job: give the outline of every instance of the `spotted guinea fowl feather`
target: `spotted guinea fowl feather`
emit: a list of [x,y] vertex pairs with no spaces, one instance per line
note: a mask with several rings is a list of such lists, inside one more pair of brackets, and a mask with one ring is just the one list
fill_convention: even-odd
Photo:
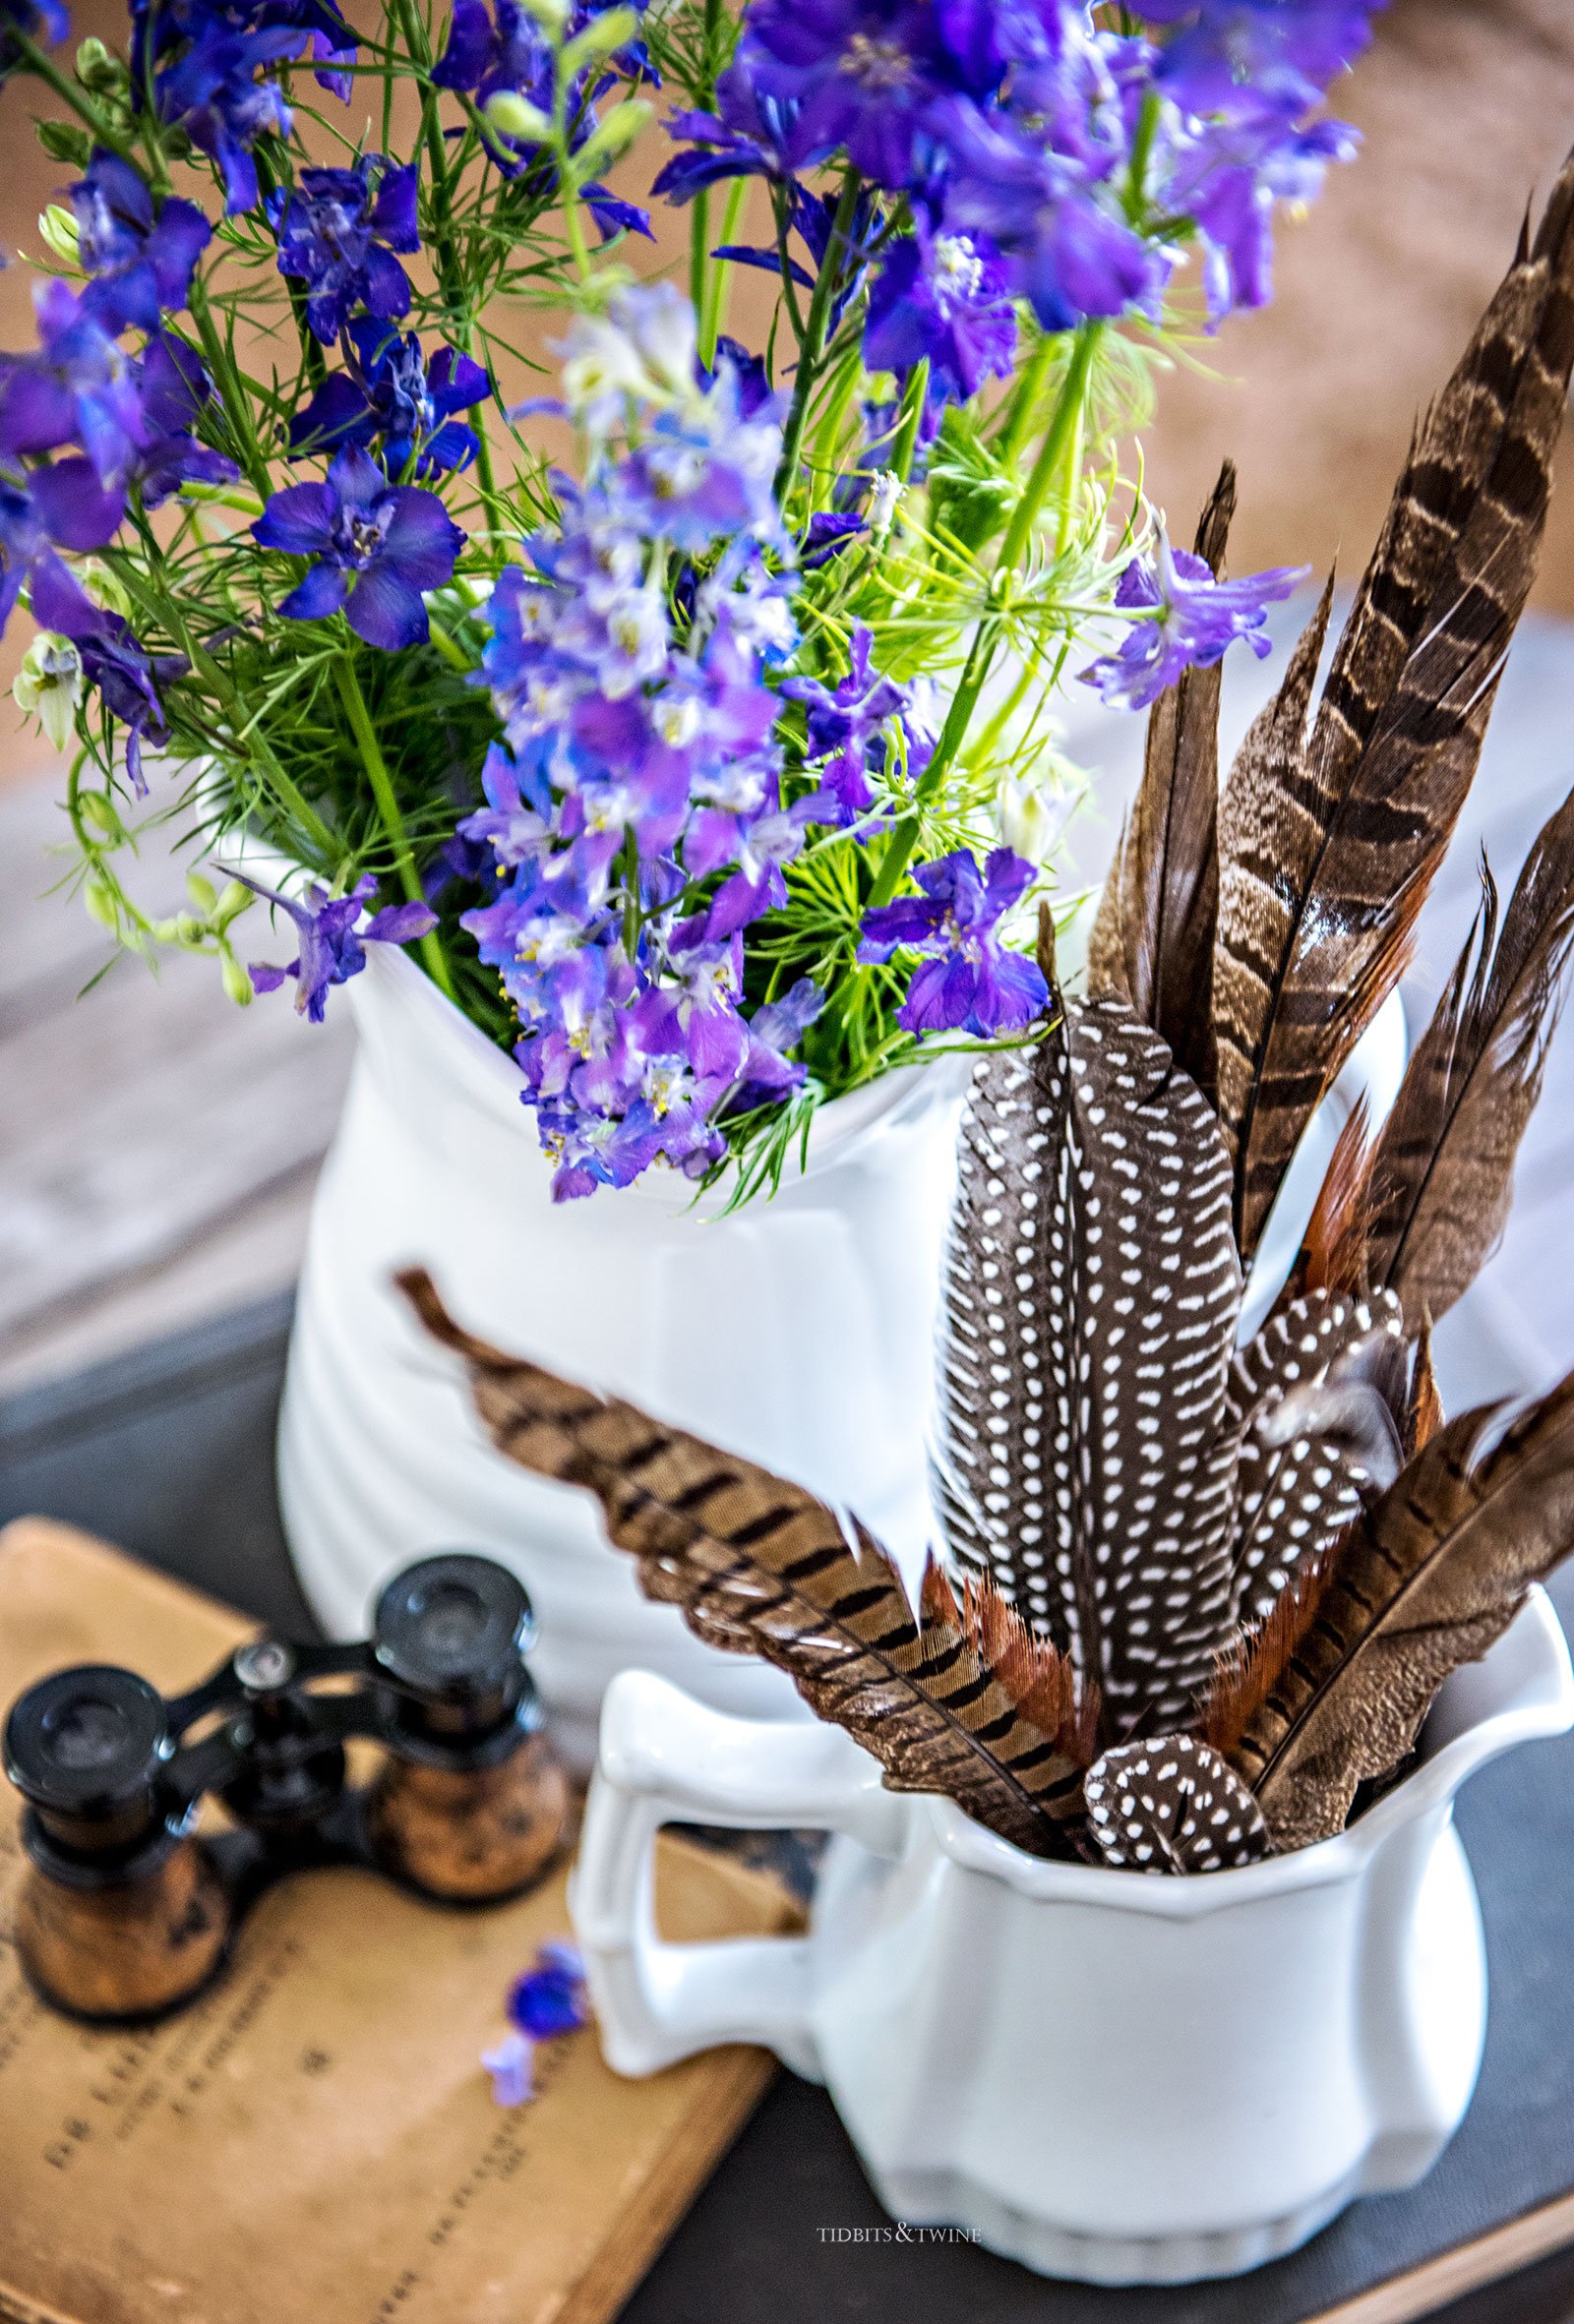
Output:
[[1221,819],[1221,907],[1215,984],[1221,1114],[1236,1162],[1236,1223],[1241,1254],[1250,1257],[1304,1122],[1401,970],[1415,917],[1445,850],[1474,772],[1507,648],[1535,573],[1574,348],[1574,160],[1565,165],[1534,242],[1517,257],[1447,387],[1422,423],[1334,660],[1309,743],[1284,773],[1241,753],[1227,783]]
[[1455,1666],[1482,1655],[1512,1619],[1529,1587],[1574,1548],[1574,1374],[1512,1426],[1494,1451],[1481,1453],[1495,1414],[1490,1406],[1471,1412],[1444,1426],[1403,1470],[1396,1483],[1346,1536],[1334,1555],[1311,1622],[1229,1753],[1232,1763],[1256,1794],[1278,1847],[1304,1846],[1341,1829],[1360,1783],[1386,1775],[1410,1750],[1434,1692]]
[[1134,1742],[1107,1751],[1088,1773],[1085,1785],[1089,1830],[1105,1862],[1115,1868],[1153,1874],[1201,1874],[1236,1868],[1261,1859],[1272,1851],[1269,1831],[1255,1798],[1225,1758],[1205,1742],[1183,1735],[1172,1735],[1151,1741]]
[[1266,1441],[1264,1426],[1294,1392],[1325,1380],[1331,1368],[1377,1324],[1397,1335],[1400,1321],[1398,1302],[1384,1295],[1370,1301],[1318,1289],[1281,1306],[1231,1362],[1225,1422],[1240,1447],[1231,1556],[1234,1616],[1247,1626],[1265,1618],[1295,1571],[1319,1559],[1362,1509],[1360,1482],[1344,1450],[1310,1432],[1278,1442]]
[[1125,1002],[1108,995],[1072,1004],[1040,1044],[981,1058],[964,1114],[943,1289],[936,1460],[938,1499],[953,1558],[996,1583],[1103,1691],[1106,1724],[1116,1733],[1137,1716],[1182,1714],[1230,1623],[1230,1460],[1218,1450],[1241,1275],[1229,1230],[1230,1171],[1210,1107]]
[[[1211,978],[1218,896],[1218,726],[1222,664],[1191,668],[1152,705],[1147,728],[1144,767],[1138,798],[1107,879],[1088,948],[1089,991],[1118,993],[1167,1043],[1178,1063],[1206,1095],[1214,1085]],[[1236,499],[1236,467],[1227,459],[1198,525],[1195,552],[1220,573]]]
[[947,1794],[981,1822],[1032,1854],[1075,1855],[1069,1826],[1080,1819],[1081,1770],[1021,1715],[962,1631],[929,1609],[916,1622],[896,1569],[867,1531],[800,1488],[614,1399],[606,1399],[494,1347],[455,1325],[424,1271],[397,1278],[429,1332],[465,1360],[477,1408],[500,1452],[534,1472],[589,1488],[601,1501],[610,1539],[636,1556],[646,1592],[675,1605],[707,1642],[760,1655],[786,1671],[817,1713],[843,1726],[880,1761],[888,1787]]
[[1574,937],[1574,800],[1572,795],[1544,825],[1533,846],[1499,927],[1495,884],[1483,865],[1482,905],[1469,938],[1411,1061],[1394,1106],[1352,1185],[1325,1190],[1307,1236],[1309,1265],[1329,1276],[1391,1286],[1402,1301],[1411,1332],[1446,1313],[1489,1257],[1508,1220],[1515,1155],[1540,1094],[1547,1044],[1558,1020]]

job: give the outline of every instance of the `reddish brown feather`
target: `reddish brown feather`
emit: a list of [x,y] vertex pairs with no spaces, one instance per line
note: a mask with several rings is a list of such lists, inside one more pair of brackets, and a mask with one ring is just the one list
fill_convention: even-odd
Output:
[[1266,1618],[1251,1631],[1243,1632],[1219,1660],[1215,1683],[1199,1710],[1197,1733],[1222,1756],[1233,1751],[1255,1713],[1273,1691],[1311,1626],[1329,1574],[1330,1552],[1294,1572]]
[[1366,1291],[1365,1248],[1371,1204],[1369,1110],[1368,1097],[1363,1092],[1337,1138],[1306,1231],[1293,1286],[1297,1296],[1319,1288],[1359,1296]]
[[1432,1363],[1430,1318],[1425,1316],[1416,1349],[1407,1409],[1402,1430],[1406,1460],[1413,1459],[1432,1438],[1444,1424],[1444,1415]]
[[1031,1627],[989,1576],[965,1579],[962,1611],[965,1632],[980,1658],[993,1673],[1021,1715],[1052,1739],[1079,1766],[1088,1766],[1096,1755],[1101,1701],[1097,1684],[1079,1690],[1074,1664],[1046,1637]]

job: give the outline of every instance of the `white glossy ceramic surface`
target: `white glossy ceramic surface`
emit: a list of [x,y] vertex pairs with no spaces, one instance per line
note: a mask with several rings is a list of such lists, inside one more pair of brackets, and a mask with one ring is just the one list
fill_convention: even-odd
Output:
[[[1483,1661],[1455,1673],[1432,1709],[1423,1765],[1348,1830],[1314,1848],[1210,1877],[1164,1877],[1033,1860],[933,1797],[885,1793],[876,1762],[837,1728],[745,1724],[716,1715],[652,1674],[628,1672],[611,1687],[571,1899],[606,2056],[617,2071],[639,2076],[718,2042],[758,2042],[828,2088],[882,2202],[901,2221],[956,2224],[1039,2271],[1103,2283],[1171,2282],[1241,2272],[1295,2248],[1356,2196],[1414,2184],[1462,2120],[1476,2081],[1485,2027],[1485,1963],[1475,1888],[1451,1814],[1466,1776],[1514,1744],[1574,1725],[1574,1674],[1551,1604],[1539,1589]],[[649,1856],[656,1827],[672,1818],[834,1830],[808,1937],[675,1947],[655,1936]]]
[[813,1130],[807,1168],[789,1170],[776,1197],[724,1220],[695,1207],[688,1183],[656,1172],[630,1189],[556,1207],[516,1071],[398,952],[377,946],[347,990],[361,1042],[344,1114],[317,1190],[279,1427],[278,1474],[285,1524],[304,1590],[332,1633],[359,1636],[376,1589],[399,1566],[440,1546],[472,1547],[509,1561],[530,1590],[540,1626],[532,1666],[566,1754],[588,1768],[602,1696],[613,1673],[632,1664],[660,1671],[720,1707],[747,1715],[793,1716],[799,1700],[786,1680],[759,1662],[717,1654],[688,1634],[677,1611],[641,1598],[631,1560],[608,1547],[589,1497],[526,1475],[492,1451],[471,1412],[459,1366],[428,1341],[390,1283],[396,1268],[421,1261],[463,1323],[567,1374],[623,1395],[856,1509],[912,1573],[921,1565],[930,1525],[924,1456],[936,1294],[965,1065],[957,1059],[899,1074],[823,1109]]

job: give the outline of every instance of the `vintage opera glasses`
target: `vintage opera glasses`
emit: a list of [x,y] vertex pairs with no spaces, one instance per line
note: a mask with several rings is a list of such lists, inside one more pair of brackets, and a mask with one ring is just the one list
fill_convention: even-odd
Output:
[[[29,1861],[15,1934],[23,1968],[45,2000],[86,2020],[151,2019],[188,2001],[219,1967],[238,1918],[262,1890],[294,1870],[342,1862],[366,1863],[430,1898],[472,1905],[501,1899],[531,1885],[560,1848],[569,1808],[568,1783],[541,1730],[540,1702],[524,1662],[534,1626],[526,1594],[507,1570],[477,1555],[429,1557],[394,1578],[379,1598],[370,1641],[294,1645],[268,1636],[244,1645],[193,1692],[168,1701],[133,1671],[103,1664],[73,1667],[48,1676],[17,1699],[4,1729],[4,1770],[28,1802],[22,1832]],[[346,1784],[345,1743],[365,1737],[384,1747],[376,1773],[364,1788]],[[194,1829],[199,1802],[210,1792],[226,1808],[233,1826],[200,1838]]]

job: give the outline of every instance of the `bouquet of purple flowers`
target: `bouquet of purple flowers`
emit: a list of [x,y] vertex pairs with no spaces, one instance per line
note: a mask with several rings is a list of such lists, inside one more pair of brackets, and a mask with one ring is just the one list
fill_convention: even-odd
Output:
[[[0,618],[24,601],[37,626],[16,691],[73,757],[66,800],[87,909],[133,950],[170,943],[212,954],[237,1002],[287,983],[312,1021],[376,942],[404,944],[459,1009],[515,1058],[562,1197],[628,1183],[656,1162],[746,1194],[775,1180],[817,1104],[934,1050],[1027,1038],[1046,993],[1027,933],[1067,777],[1052,746],[1057,690],[1078,678],[1133,709],[1241,636],[1265,653],[1264,611],[1300,574],[1228,581],[1167,539],[1122,457],[1168,344],[1268,295],[1275,205],[1307,197],[1354,138],[1320,101],[1365,40],[1374,0],[391,0],[351,22],[335,0],[134,0],[123,51],[88,39],[65,70],[56,0],[0,0],[0,72],[32,74],[55,102],[39,138],[77,175],[44,217],[35,348],[0,358]],[[292,866],[274,884],[193,871],[187,912],[151,918],[128,885],[144,824],[175,818],[218,867],[240,835]],[[687,279],[664,279],[647,210],[626,198],[646,133],[663,142],[648,191],[689,212]],[[773,320],[748,346],[726,328],[740,268],[769,277]],[[263,899],[294,957],[251,962],[237,923]],[[551,357],[541,395],[511,403],[501,381],[523,344]],[[546,451],[568,421],[577,449],[570,475]]]

